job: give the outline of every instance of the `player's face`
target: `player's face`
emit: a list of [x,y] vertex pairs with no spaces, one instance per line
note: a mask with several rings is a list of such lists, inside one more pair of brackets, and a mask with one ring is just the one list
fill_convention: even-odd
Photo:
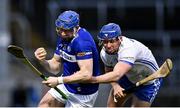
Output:
[[74,38],[73,37],[74,30],[73,29],[69,29],[67,30],[62,28],[56,27],[56,31],[59,36],[61,36],[61,38],[66,40]]
[[112,39],[108,40],[109,39],[103,40],[103,45],[107,53],[112,54],[117,53],[117,52],[119,48],[120,44],[121,43],[119,38],[114,38],[116,39]]

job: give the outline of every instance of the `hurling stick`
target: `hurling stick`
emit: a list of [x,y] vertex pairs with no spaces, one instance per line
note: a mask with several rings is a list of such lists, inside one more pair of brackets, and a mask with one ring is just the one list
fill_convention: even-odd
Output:
[[158,70],[149,76],[140,81],[136,83],[136,86],[139,86],[143,84],[148,82],[149,81],[159,78],[165,77],[171,72],[173,65],[172,61],[170,60],[172,59],[166,59],[166,60]]
[[[14,45],[9,45],[8,48],[8,52],[15,56],[16,57],[22,60],[23,62],[24,63],[31,68],[32,71],[39,76],[44,80],[47,80],[47,77],[42,74],[36,67],[34,67],[25,55],[22,48]],[[68,98],[63,92],[56,87],[54,87],[55,90],[62,95],[63,98],[66,99]]]
[[145,78],[137,82],[136,83],[134,86],[124,91],[124,93],[130,93],[131,92],[139,86],[148,82],[149,81],[151,81],[158,78],[162,78],[167,76],[171,71],[173,66],[173,64],[171,60],[172,59],[167,58],[169,59],[166,59],[165,61],[157,71]]
[[[132,87],[127,89],[124,91],[122,92],[125,93],[132,93],[137,87],[142,85],[143,84],[148,83],[146,82],[151,81],[158,78],[162,78],[167,76],[171,71],[173,67],[173,65],[172,60],[168,58],[168,59],[165,60],[165,61],[157,71],[145,78],[139,81],[133,86]],[[116,98],[114,96],[114,101],[117,102]]]

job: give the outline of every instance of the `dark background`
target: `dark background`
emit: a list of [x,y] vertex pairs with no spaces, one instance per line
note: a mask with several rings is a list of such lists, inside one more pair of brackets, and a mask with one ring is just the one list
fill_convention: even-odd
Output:
[[[92,34],[96,42],[98,45],[98,41],[96,37],[101,27],[105,24],[112,22],[119,24],[122,30],[122,34],[130,38],[133,38],[139,40],[151,49],[159,65],[161,65],[166,58],[172,58],[174,65],[174,67],[171,73],[168,77],[164,79],[164,82],[152,106],[158,107],[160,106],[165,107],[169,107],[180,106],[180,86],[179,88],[180,83],[179,79],[180,77],[179,73],[180,55],[180,20],[180,1],[178,0],[8,0],[7,5],[9,10],[5,10],[9,13],[8,18],[8,23],[7,25],[10,36],[10,44],[14,44],[23,47],[28,56],[34,64],[37,67],[45,73],[43,74],[49,75],[39,64],[34,58],[33,53],[35,49],[42,46],[48,49],[48,58],[51,58],[56,45],[56,38],[55,25],[54,23],[58,15],[62,12],[66,10],[73,10],[80,14],[80,26],[85,28]],[[9,58],[7,63],[9,71],[6,77],[0,85],[10,85],[3,89],[1,93],[6,99],[1,105],[4,106],[15,106],[13,103],[13,90],[19,87],[23,86],[26,92],[23,98],[26,103],[21,106],[36,106],[40,99],[49,88],[48,88],[41,84],[41,79],[35,75],[24,65],[12,56],[8,54],[8,58]],[[100,106],[105,107],[110,87],[110,85],[106,84],[101,84],[100,88],[100,92],[96,102],[95,106]],[[32,93],[37,94],[29,100],[29,93],[32,97]],[[7,82],[7,78],[10,76],[11,80]],[[103,71],[103,66],[100,60],[102,69]],[[127,107],[129,104],[127,102]]]

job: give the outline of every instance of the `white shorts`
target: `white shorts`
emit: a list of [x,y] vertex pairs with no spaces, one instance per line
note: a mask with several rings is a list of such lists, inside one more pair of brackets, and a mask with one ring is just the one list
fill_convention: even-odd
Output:
[[62,92],[68,96],[68,99],[67,100],[63,99],[61,95],[53,88],[52,88],[47,92],[49,93],[56,99],[61,102],[65,104],[65,107],[74,107],[72,108],[77,107],[77,108],[82,107],[93,107],[94,104],[98,94],[98,90],[96,93],[89,95],[83,95],[71,93],[68,91],[64,85],[65,84],[61,84],[56,87],[62,91]]

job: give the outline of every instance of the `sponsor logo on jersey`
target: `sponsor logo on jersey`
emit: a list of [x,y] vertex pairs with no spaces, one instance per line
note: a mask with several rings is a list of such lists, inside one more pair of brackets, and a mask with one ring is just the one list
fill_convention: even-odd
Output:
[[76,55],[79,56],[83,56],[92,54],[92,52],[80,52]]
[[59,50],[60,54],[61,57],[66,60],[70,62],[76,62],[76,58],[75,55],[71,55],[61,50]]
[[85,52],[81,52],[76,55],[78,56],[85,56]]
[[132,61],[136,58],[132,57],[122,57],[122,59],[124,59]]

